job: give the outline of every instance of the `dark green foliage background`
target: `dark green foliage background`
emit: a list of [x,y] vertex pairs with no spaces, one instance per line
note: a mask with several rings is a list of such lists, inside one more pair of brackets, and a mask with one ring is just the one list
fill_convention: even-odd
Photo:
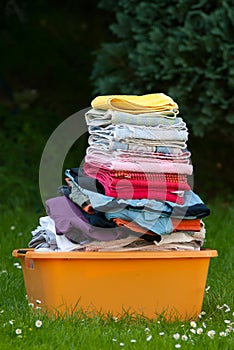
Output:
[[[117,93],[132,94],[163,92],[173,97],[179,105],[181,115],[189,126],[189,149],[192,153],[192,159],[194,167],[194,189],[205,200],[214,196],[232,197],[234,186],[233,168],[234,122],[233,89],[234,59],[233,29],[234,2],[230,0],[218,1],[162,1],[110,0],[50,1],[28,0],[16,1],[2,0],[0,4],[0,142],[0,210],[4,211],[10,209],[17,213],[28,207],[38,212],[43,210],[38,185],[38,172],[41,154],[50,135],[59,124],[68,117],[79,110],[88,107],[93,97],[99,94],[113,94]],[[76,166],[83,157],[87,146],[87,137],[83,137],[74,144],[65,161],[64,167]]]
[[173,97],[179,104],[182,116],[189,124],[194,135],[203,136],[211,132],[221,132],[224,137],[234,138],[234,93],[234,42],[233,38],[234,26],[234,0],[225,0],[221,1],[205,0],[198,1],[190,0],[146,1],[132,0],[128,1],[120,0],[116,1],[100,0],[101,7],[114,12],[115,16],[114,22],[110,27],[115,37],[115,41],[108,43],[104,43],[98,53],[92,75],[96,91],[101,94],[116,93],[141,94],[162,91]]
[[[93,88],[89,78],[95,57],[92,52],[99,47],[102,40],[107,40],[109,36],[107,28],[106,19],[97,7],[97,1],[60,1],[28,0],[16,1],[2,0],[0,4],[0,41],[1,45],[0,64],[0,176],[1,183],[0,190],[0,211],[10,210],[21,211],[27,206],[37,211],[43,210],[39,191],[38,176],[41,155],[48,138],[58,125],[72,114],[89,106],[93,95]],[[65,166],[75,166],[83,158],[86,148],[85,137],[75,143],[67,157]]]

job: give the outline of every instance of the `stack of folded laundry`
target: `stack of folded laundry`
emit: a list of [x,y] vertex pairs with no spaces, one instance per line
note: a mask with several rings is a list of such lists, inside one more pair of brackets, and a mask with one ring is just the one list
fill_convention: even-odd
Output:
[[[140,96],[130,95],[97,96],[92,102],[90,109],[85,115],[89,133],[89,144],[87,148],[84,163],[78,168],[72,168],[65,171],[66,185],[60,186],[60,196],[47,200],[46,205],[47,217],[41,219],[40,226],[32,232],[33,236],[29,246],[37,249],[99,251],[144,250],[198,250],[202,247],[205,237],[205,225],[201,219],[209,215],[209,210],[197,194],[193,192],[189,183],[189,179],[193,173],[190,154],[187,148],[188,130],[185,122],[178,116],[179,112],[178,106],[172,98],[162,93],[157,93]],[[50,236],[46,233],[48,221],[50,225]],[[56,244],[51,245],[51,230]]]
[[[113,197],[139,199],[146,198],[150,199],[167,200],[183,204],[184,190],[189,190],[190,188],[187,182],[187,175],[192,175],[192,166],[189,162],[190,154],[186,149],[186,144],[188,133],[186,125],[182,118],[177,117],[178,111],[178,106],[171,98],[163,94],[153,94],[139,97],[139,103],[136,96],[108,98],[98,97],[92,101],[93,108],[86,115],[86,121],[89,128],[90,138],[85,159],[84,170],[87,175],[95,178],[103,185],[105,194]],[[135,103],[130,104],[132,98]]]

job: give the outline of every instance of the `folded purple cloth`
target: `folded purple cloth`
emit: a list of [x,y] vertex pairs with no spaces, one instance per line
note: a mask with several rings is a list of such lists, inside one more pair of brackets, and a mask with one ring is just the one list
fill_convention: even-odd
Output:
[[92,226],[84,216],[80,208],[75,204],[71,200],[64,196],[60,196],[58,197],[51,198],[46,201],[46,210],[47,214],[54,220],[57,234],[63,234],[72,241],[76,243],[80,243],[85,242],[92,240],[107,241],[127,237],[133,231],[117,227],[113,228],[104,228]]

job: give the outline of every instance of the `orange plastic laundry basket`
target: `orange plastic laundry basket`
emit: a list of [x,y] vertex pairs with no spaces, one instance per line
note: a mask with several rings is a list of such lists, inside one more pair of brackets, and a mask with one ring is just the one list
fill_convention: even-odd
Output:
[[167,319],[187,320],[198,316],[201,311],[202,306],[210,259],[217,256],[217,250],[204,249],[197,251],[124,252],[36,252],[32,250],[22,249],[13,251],[13,256],[21,259],[25,285],[29,303],[36,305],[39,299],[42,308],[50,313],[71,313],[77,310],[81,309],[91,315],[95,312],[100,312],[104,314],[110,313],[116,316],[125,312],[141,314],[152,319],[163,313]]

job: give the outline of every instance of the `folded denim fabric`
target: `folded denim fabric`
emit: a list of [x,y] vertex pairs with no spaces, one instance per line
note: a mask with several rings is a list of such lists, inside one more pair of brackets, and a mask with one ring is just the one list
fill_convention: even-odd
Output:
[[184,192],[184,204],[179,205],[175,203],[168,201],[162,202],[164,201],[151,200],[146,198],[142,199],[120,199],[108,196],[98,193],[94,191],[90,191],[83,188],[82,191],[88,196],[91,203],[92,207],[98,210],[102,211],[106,213],[111,212],[118,212],[124,209],[131,208],[138,212],[147,209],[149,212],[154,213],[154,217],[157,218],[163,216],[178,218],[184,218],[184,217],[192,219],[200,218],[204,218],[210,214],[210,209],[206,206],[198,195],[191,190]]
[[139,114],[137,113],[158,112],[165,112],[173,110],[178,111],[178,105],[174,102],[172,98],[168,96],[163,93],[152,93],[154,94],[139,95],[141,96],[135,95],[114,95],[98,96],[92,100],[91,105],[94,109],[108,110],[109,109],[117,110],[130,113]]
[[[126,208],[122,210],[117,212],[106,212],[106,217],[114,219],[117,223],[116,219],[122,220],[122,224],[126,220],[130,223],[132,222],[142,227],[142,233],[146,234],[150,231],[163,236],[165,235],[183,231],[185,233],[194,235],[196,232],[197,238],[203,238],[205,232],[204,223],[199,222],[201,220],[195,221],[187,219],[183,219],[180,224],[171,217],[166,217],[162,216],[158,217],[151,212],[145,209],[141,211],[141,212],[132,208]],[[190,220],[192,222],[189,224]],[[143,231],[145,228],[145,233]],[[178,227],[180,228],[178,231]]]
[[171,234],[173,231],[173,227],[172,222],[170,217],[160,216],[151,212],[146,209],[139,211],[136,210],[130,207],[129,207],[117,212],[107,212],[105,213],[106,217],[110,220],[111,219],[117,218],[129,221],[132,221],[139,225],[144,229],[146,234],[149,230],[159,235]]

